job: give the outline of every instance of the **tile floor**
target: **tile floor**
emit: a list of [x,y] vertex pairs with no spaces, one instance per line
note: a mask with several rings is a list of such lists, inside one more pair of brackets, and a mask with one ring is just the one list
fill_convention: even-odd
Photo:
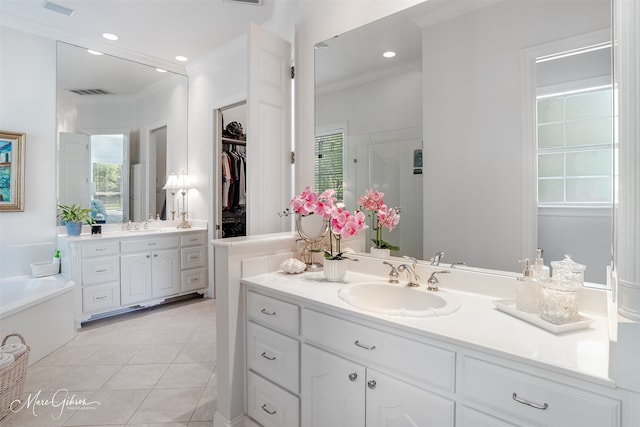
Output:
[[212,425],[217,396],[215,373],[215,299],[192,299],[93,322],[82,328],[75,339],[28,368],[23,406],[0,421],[1,427],[78,426],[199,427]]

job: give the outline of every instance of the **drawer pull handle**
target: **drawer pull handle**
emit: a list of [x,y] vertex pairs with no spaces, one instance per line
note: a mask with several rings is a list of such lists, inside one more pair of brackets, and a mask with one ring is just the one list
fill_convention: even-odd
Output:
[[158,254],[156,253],[153,254],[154,257],[158,257]]
[[96,248],[95,251],[104,251],[107,249],[105,248]]
[[371,380],[367,382],[367,385],[369,389],[375,389],[376,387],[376,382],[375,380]]
[[271,316],[276,315],[276,312],[274,311],[267,311],[264,307],[261,311],[262,314],[263,312],[263,314]]
[[371,346],[360,343],[359,340],[357,340],[353,343],[357,346],[364,349],[369,350],[373,350],[377,347],[375,345],[371,345]]
[[102,273],[107,272],[107,269],[100,269],[96,270],[96,273]]
[[146,258],[150,258],[152,256],[148,254],[147,253]]
[[198,259],[200,257],[197,255],[192,255],[190,256],[189,257],[190,260]]
[[96,298],[97,301],[103,300],[107,298],[107,296],[99,296],[97,297]]
[[199,277],[193,277],[189,279],[189,282],[194,283],[192,282],[197,282],[199,281]]
[[269,356],[266,352],[262,352],[261,355],[264,358],[271,361],[276,360],[276,357],[274,356]]
[[157,242],[151,242],[146,244],[148,245],[146,246],[153,246],[157,245]]
[[272,411],[268,409],[266,404],[263,404],[261,407],[261,409],[270,415],[272,415],[276,414],[276,411],[274,410]]
[[358,374],[356,373],[350,373],[348,376],[348,377],[351,382],[355,382],[357,380]]
[[519,403],[541,410],[545,410],[547,409],[549,405],[545,401],[545,403],[541,405],[524,399],[518,397],[516,392],[515,394],[515,391],[512,396],[513,400],[514,400]]

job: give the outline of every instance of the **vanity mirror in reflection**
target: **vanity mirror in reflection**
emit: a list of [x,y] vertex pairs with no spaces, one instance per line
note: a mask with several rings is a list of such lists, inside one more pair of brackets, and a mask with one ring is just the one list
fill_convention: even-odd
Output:
[[303,252],[303,259],[307,266],[307,271],[317,271],[322,269],[323,265],[317,260],[323,256],[317,254],[322,251],[320,245],[329,232],[329,224],[328,220],[319,215],[307,215],[295,214],[296,229],[301,238],[305,241],[305,246]]
[[145,220],[158,215],[163,219],[171,219],[171,194],[163,188],[170,172],[185,170],[187,165],[187,111],[188,77],[113,56],[106,55],[58,41],[57,51],[58,204],[76,204],[92,209],[92,217],[99,222],[110,223]]
[[[547,260],[563,259],[565,252],[589,267],[586,281],[606,284],[606,268],[611,262],[612,211],[615,174],[611,85],[611,2],[607,0],[580,1],[546,0],[470,1],[425,2],[316,45],[316,176],[334,166],[340,173],[347,208],[355,209],[357,196],[372,187],[398,199],[384,201],[402,209],[402,219],[396,235],[402,251],[393,255],[409,255],[426,260],[439,251],[447,252],[447,259],[471,266],[506,271],[518,271],[518,259],[531,258],[539,246]],[[340,160],[329,164],[327,151],[338,152]],[[327,135],[332,135],[333,150],[328,150]],[[393,50],[397,55],[386,59],[382,53]]]

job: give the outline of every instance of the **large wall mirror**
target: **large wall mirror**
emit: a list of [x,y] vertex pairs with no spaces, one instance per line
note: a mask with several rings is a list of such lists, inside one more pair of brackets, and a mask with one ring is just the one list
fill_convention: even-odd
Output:
[[162,188],[171,173],[179,174],[187,169],[187,117],[188,77],[113,56],[104,54],[58,41],[57,55],[58,203],[65,205],[76,204],[92,209],[93,217],[100,222],[111,223],[146,220],[152,217],[169,218],[173,200]]
[[[458,263],[502,271],[521,271],[520,258],[534,258],[536,248],[542,248],[546,264],[570,254],[574,260],[587,266],[586,281],[604,285],[608,266],[611,262],[613,201],[615,197],[615,147],[612,110],[611,0],[575,1],[551,0],[491,0],[487,1],[429,1],[317,44],[315,53],[316,93],[316,163],[320,171],[328,170],[330,157],[325,152],[342,152],[342,177],[317,177],[342,188],[344,201],[352,210],[367,187],[383,191],[388,205],[402,207],[400,227],[384,237],[402,248],[394,255],[410,255],[426,260],[443,250],[442,264]],[[395,51],[395,57],[382,57],[385,51]]]

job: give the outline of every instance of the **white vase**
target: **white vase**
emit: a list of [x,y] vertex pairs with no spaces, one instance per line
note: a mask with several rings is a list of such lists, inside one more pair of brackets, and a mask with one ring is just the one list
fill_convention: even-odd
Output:
[[323,270],[325,278],[329,281],[334,282],[341,281],[345,277],[347,270],[347,260],[337,260],[325,259],[324,261]]
[[384,248],[378,248],[372,247],[371,246],[370,251],[371,256],[378,258],[384,258],[382,259],[390,258],[390,249]]

